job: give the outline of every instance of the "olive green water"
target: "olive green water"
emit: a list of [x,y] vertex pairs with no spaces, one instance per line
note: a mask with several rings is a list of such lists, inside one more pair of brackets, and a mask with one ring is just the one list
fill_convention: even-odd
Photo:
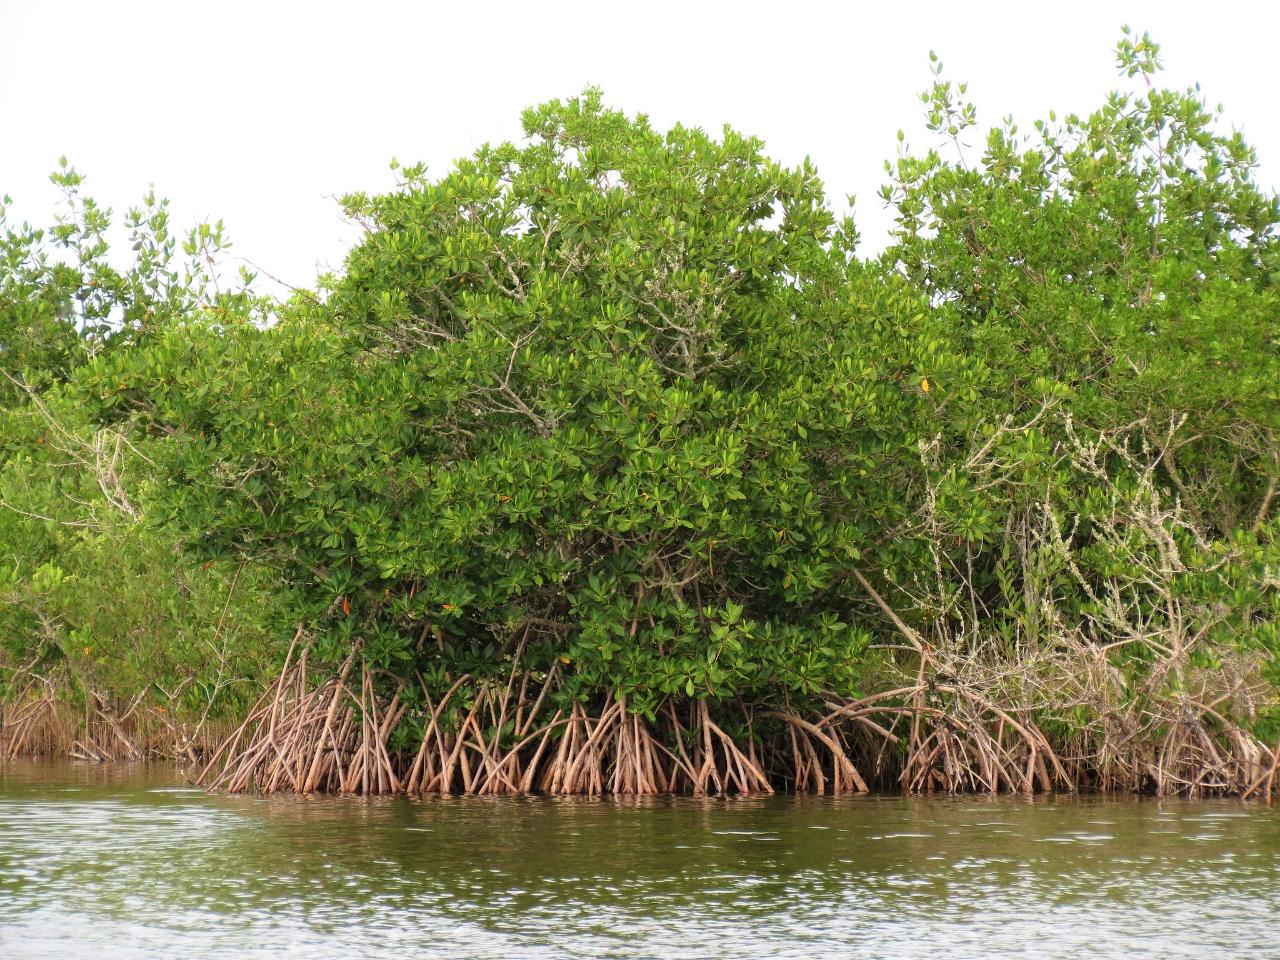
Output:
[[1226,802],[857,798],[778,798],[731,801],[572,802],[542,798],[363,801],[221,797],[188,788],[171,769],[12,764],[0,767],[0,958],[22,958],[437,958],[575,957],[732,958],[1207,957],[1280,957],[1280,812],[1263,806]]

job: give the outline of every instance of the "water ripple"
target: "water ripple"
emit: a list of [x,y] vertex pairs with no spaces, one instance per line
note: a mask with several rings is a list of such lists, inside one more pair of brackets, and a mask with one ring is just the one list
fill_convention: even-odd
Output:
[[0,958],[115,960],[172,955],[211,958],[596,957],[661,958],[1151,957],[1264,956],[1273,948],[1280,897],[1280,815],[1265,807],[1225,802],[1168,804],[1138,801],[866,798],[775,798],[720,802],[681,800],[577,802],[549,799],[381,801],[212,797],[182,785],[169,771],[11,765],[0,769]]

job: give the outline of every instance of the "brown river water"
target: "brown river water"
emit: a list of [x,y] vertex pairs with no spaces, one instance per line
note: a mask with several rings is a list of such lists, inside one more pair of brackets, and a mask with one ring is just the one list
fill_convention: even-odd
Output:
[[1280,809],[1251,803],[1082,798],[770,798],[729,800],[572,801],[544,798],[385,800],[227,797],[192,789],[173,768],[11,763],[0,766],[0,960],[179,958],[619,958],[1213,958],[1280,958]]

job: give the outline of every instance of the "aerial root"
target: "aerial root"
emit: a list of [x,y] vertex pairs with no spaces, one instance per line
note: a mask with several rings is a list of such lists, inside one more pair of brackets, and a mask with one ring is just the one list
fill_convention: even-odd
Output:
[[376,673],[353,651],[336,675],[313,684],[306,650],[298,635],[278,678],[250,711],[244,722],[212,753],[197,782],[227,792],[328,792],[359,795],[434,794],[500,795],[539,791],[556,795],[653,795],[679,792],[701,795],[772,793],[772,787],[750,729],[750,712],[743,710],[748,735],[728,732],[704,702],[668,705],[651,721],[630,711],[624,696],[611,697],[595,714],[580,702],[552,710],[553,694],[560,680],[556,669],[538,674],[512,669],[505,681],[462,675],[436,700],[420,676],[417,715],[422,733],[409,747],[393,747],[393,735],[408,711],[406,689],[399,686],[389,698],[379,693]]
[[[1280,747],[1268,747],[1216,709],[1187,696],[1157,712],[1152,698],[1140,709],[1100,711],[1069,734],[1050,735],[1043,711],[979,684],[935,676],[856,700],[756,711],[747,703],[667,699],[651,715],[634,712],[622,694],[589,704],[564,700],[559,667],[537,672],[513,665],[505,678],[458,676],[441,696],[419,676],[416,689],[372,669],[355,650],[338,669],[313,678],[299,633],[279,676],[240,725],[210,756],[198,782],[219,790],[367,795],[424,794],[508,795],[535,792],[565,796],[688,794],[702,796],[769,794],[778,783],[806,793],[864,794],[872,783],[914,793],[1037,793],[1084,788],[1190,796],[1231,795],[1272,799],[1280,792]],[[17,749],[64,720],[36,690],[25,701],[5,707],[8,750]]]
[[186,760],[205,748],[208,739],[226,734],[205,723],[195,734],[160,707],[147,703],[145,691],[127,702],[115,699],[86,688],[71,677],[29,677],[0,703],[0,758],[58,757],[97,762],[129,762],[160,756]]
[[[1084,728],[1071,735],[1052,739],[1037,721],[1038,711],[1001,704],[980,689],[955,683],[926,683],[892,690],[847,703],[827,702],[829,713],[814,725],[832,736],[843,730],[842,749],[869,762],[881,784],[894,779],[902,790],[913,793],[1039,793],[1084,789],[1172,796],[1231,796],[1272,798],[1280,794],[1280,745],[1270,747],[1211,707],[1186,696],[1158,711],[1150,701],[1143,708],[1102,710]],[[816,745],[792,733],[796,789],[825,790],[824,771],[829,768]],[[862,744],[861,753],[845,745],[855,741]]]
[[1185,698],[1163,711],[1149,705],[1141,712],[1135,711],[1106,724],[1099,753],[1101,760],[1091,778],[1098,789],[1193,797],[1238,795],[1243,799],[1254,797],[1270,801],[1278,795],[1277,766],[1280,761],[1280,744],[1270,748],[1249,731],[1223,717],[1216,710]]
[[214,751],[196,781],[202,785],[231,792],[325,792],[375,794],[400,792],[401,784],[387,743],[392,730],[405,712],[397,692],[386,705],[379,703],[368,666],[362,663],[358,690],[352,691],[348,682],[357,655],[353,650],[337,676],[311,687],[305,646],[295,660],[301,634],[300,630],[286,657],[280,676],[250,711],[244,722]]
[[770,711],[765,715],[785,721],[791,749],[791,782],[795,790],[804,792],[825,793],[829,782],[833,794],[867,793],[869,788],[849,756],[849,749],[843,729],[829,724],[809,722],[794,711]]

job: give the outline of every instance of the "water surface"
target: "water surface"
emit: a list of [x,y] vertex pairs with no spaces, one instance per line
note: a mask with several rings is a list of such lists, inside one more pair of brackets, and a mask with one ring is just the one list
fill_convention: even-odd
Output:
[[1170,958],[1280,957],[1280,811],[1239,803],[1074,799],[769,798],[728,801],[569,801],[544,798],[395,800],[224,797],[192,789],[170,768],[11,763],[0,767],[0,957],[117,960],[132,958],[627,958]]

